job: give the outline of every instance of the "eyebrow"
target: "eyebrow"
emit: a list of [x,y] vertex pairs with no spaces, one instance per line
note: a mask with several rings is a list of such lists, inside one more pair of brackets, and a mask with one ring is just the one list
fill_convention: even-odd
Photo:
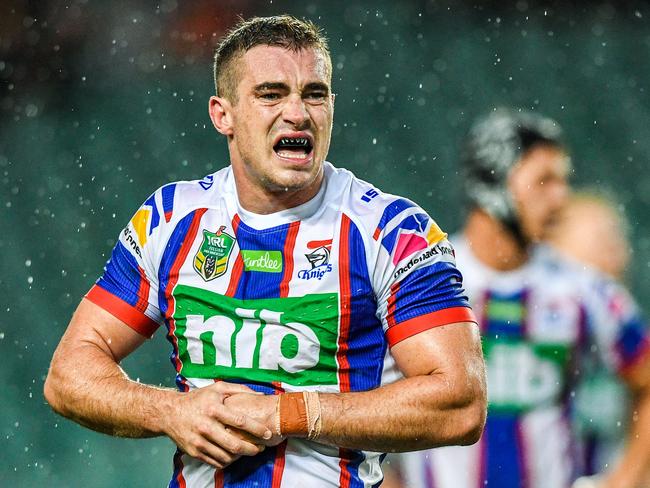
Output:
[[[272,90],[290,91],[289,87],[286,83],[280,82],[264,82],[253,87],[256,93]],[[311,82],[304,86],[302,91],[311,90],[322,90],[329,94],[329,87],[327,84],[319,82]]]
[[289,89],[288,85],[282,82],[264,82],[255,86],[254,89],[255,92],[260,92],[270,90],[281,90],[288,91]]

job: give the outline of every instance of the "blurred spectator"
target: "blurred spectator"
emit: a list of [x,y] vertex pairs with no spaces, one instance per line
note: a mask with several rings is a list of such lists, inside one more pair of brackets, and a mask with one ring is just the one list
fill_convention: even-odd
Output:
[[630,259],[629,224],[624,213],[615,202],[600,191],[584,191],[573,195],[560,213],[555,223],[550,227],[547,239],[549,243],[564,254],[586,264],[594,267],[618,280],[622,279]]

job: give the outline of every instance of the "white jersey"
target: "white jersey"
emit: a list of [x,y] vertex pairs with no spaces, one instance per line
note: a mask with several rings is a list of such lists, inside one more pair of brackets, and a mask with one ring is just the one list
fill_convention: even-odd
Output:
[[[473,319],[447,237],[421,208],[407,200],[383,193],[345,171],[325,163],[325,180],[318,194],[304,205],[269,215],[255,215],[240,209],[231,168],[226,168],[199,181],[181,182],[164,186],[147,199],[123,231],[102,276],[86,297],[148,337],[162,324],[166,327],[179,389],[184,392],[222,380],[241,383],[266,394],[310,390],[340,392],[369,390],[399,378],[390,351],[391,345],[431,327]],[[246,456],[221,472],[179,451],[175,457],[171,487],[373,487],[382,482],[381,453],[338,448],[293,438],[252,458]]]
[[475,258],[467,242],[461,237],[453,240],[459,266],[463,270],[465,287],[481,327],[488,379],[488,419],[483,436],[477,444],[467,447],[450,447],[405,454],[397,458],[408,488],[568,488],[580,471],[583,457],[570,425],[573,392],[577,379],[591,369],[607,369],[621,375],[650,351],[649,335],[634,303],[619,285],[562,257],[549,247],[539,245],[526,265],[512,272],[498,272],[483,265]]

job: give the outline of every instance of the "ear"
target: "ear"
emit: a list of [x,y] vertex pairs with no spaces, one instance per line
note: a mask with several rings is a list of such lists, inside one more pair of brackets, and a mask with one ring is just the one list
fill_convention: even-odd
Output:
[[222,134],[228,136],[232,135],[233,133],[232,107],[227,99],[215,96],[209,98],[209,114],[213,124],[217,131]]

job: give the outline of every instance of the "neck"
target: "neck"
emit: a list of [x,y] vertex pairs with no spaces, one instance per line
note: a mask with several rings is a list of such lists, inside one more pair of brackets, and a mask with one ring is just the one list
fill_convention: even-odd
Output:
[[507,271],[515,269],[525,264],[528,259],[528,248],[522,245],[508,229],[500,222],[481,209],[473,209],[469,215],[464,232],[465,237],[470,245],[472,252],[477,259],[485,265],[499,271]]
[[298,188],[291,188],[273,189],[265,188],[260,185],[252,184],[248,178],[238,177],[237,170],[233,164],[233,170],[235,174],[235,184],[239,203],[243,209],[252,213],[262,215],[270,214],[296,207],[307,202],[317,195],[323,183],[324,173],[322,168],[314,180]]

